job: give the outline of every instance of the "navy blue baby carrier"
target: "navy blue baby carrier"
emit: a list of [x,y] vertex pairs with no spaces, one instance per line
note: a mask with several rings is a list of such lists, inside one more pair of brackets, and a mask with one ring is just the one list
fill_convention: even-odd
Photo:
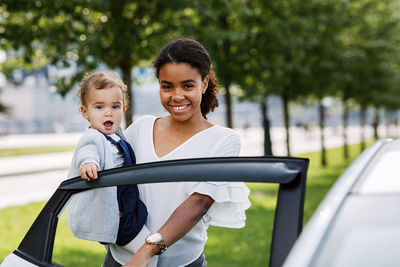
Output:
[[[120,214],[120,221],[116,244],[120,246],[125,245],[135,238],[142,228],[146,221],[148,213],[144,203],[139,198],[139,193],[137,185],[127,185],[117,186],[117,196]],[[108,140],[116,146],[123,155],[124,159],[123,166],[131,165],[136,163],[135,155],[131,145],[121,138],[118,142],[106,135],[105,136]]]

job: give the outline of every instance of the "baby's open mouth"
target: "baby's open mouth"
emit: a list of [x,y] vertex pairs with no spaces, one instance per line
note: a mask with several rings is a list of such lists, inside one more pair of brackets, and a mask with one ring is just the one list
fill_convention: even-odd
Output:
[[111,121],[106,121],[106,123],[105,121],[103,125],[107,128],[111,128],[113,124],[113,122]]

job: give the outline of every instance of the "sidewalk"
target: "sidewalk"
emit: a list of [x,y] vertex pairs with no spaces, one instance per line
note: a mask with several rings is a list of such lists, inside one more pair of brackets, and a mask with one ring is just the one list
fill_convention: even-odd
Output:
[[3,177],[8,177],[18,175],[38,173],[42,172],[60,170],[64,170],[68,168],[70,163],[72,159],[73,152],[63,152],[61,153],[55,153],[43,154],[24,156],[20,156],[5,158],[0,158],[0,179]]
[[15,148],[27,147],[50,146],[55,146],[62,145],[60,146],[76,145],[82,133],[53,133],[49,134],[38,134],[10,135],[0,136],[0,149],[5,148]]
[[[69,152],[55,153],[11,157],[7,158],[0,158],[0,178],[10,176],[36,173],[40,172],[67,169],[72,159],[73,151]],[[75,145],[82,133],[64,133],[62,134],[15,135],[0,137],[0,148],[23,147],[48,146],[55,145]],[[319,140],[319,132],[317,128],[312,131],[306,132],[302,129],[293,127],[291,130],[291,154],[295,155],[303,153],[319,151],[321,147]],[[251,128],[247,129],[235,129],[241,137],[242,143],[242,147],[240,156],[259,156],[263,155],[263,130],[260,128]],[[277,156],[286,156],[286,140],[285,129],[281,127],[276,127],[271,129],[271,133],[273,146],[273,153]],[[342,137],[339,131],[331,128],[326,128],[326,147],[329,148],[343,145]],[[349,127],[349,144],[359,142],[359,131],[358,127]],[[372,133],[366,135],[372,137]]]
[[[35,173],[58,170],[64,170],[68,168],[71,161],[73,152],[54,153],[20,156],[5,158],[0,158],[0,179],[6,177],[18,175]],[[76,145],[82,133],[56,133],[54,134],[38,134],[16,135],[0,136],[0,149],[5,148],[39,147],[42,146],[72,146]]]
[[[72,159],[73,152],[67,152],[0,158],[0,209],[10,206],[23,205],[35,201],[43,201],[49,199],[61,182],[67,178],[67,173],[69,165]],[[0,148],[16,146],[20,147],[27,146],[62,145],[72,145],[76,144],[80,134],[59,134],[49,135],[32,135],[0,137]],[[307,132],[302,129],[296,128],[291,128],[291,151],[293,155],[320,150],[319,133],[317,129]],[[250,128],[248,129],[237,129],[242,141],[242,148],[240,156],[259,156],[263,155],[263,132],[261,128]],[[285,133],[284,128],[273,128],[271,131],[273,146],[273,153],[277,156],[286,156]],[[341,132],[334,129],[328,128],[326,131],[326,148],[342,146]],[[354,143],[359,142],[359,129],[355,128],[349,128],[349,143]]]

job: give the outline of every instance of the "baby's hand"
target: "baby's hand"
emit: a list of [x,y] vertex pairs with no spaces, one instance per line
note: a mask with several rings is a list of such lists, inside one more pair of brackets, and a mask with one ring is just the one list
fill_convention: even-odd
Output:
[[83,179],[89,181],[91,180],[89,179],[97,179],[98,177],[97,173],[99,169],[97,165],[93,163],[86,163],[82,165],[80,169],[80,174],[82,178]]

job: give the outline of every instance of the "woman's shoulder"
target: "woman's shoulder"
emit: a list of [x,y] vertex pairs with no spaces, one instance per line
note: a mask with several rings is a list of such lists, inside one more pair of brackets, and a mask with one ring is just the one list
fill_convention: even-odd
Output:
[[[233,129],[218,125],[213,125],[209,130],[207,136],[201,140],[203,142],[207,142],[203,145],[207,146],[211,145],[213,147],[213,151],[216,151],[217,155],[222,156],[227,155],[234,156],[238,155],[240,151],[241,141],[239,134]],[[221,151],[227,151],[226,153]]]
[[152,124],[157,118],[156,116],[150,115],[144,115],[140,117],[133,122],[131,126],[133,125],[148,124]]
[[227,137],[231,136],[235,138],[240,138],[239,134],[234,130],[230,128],[215,124],[211,128],[212,131],[210,131],[213,135],[217,135],[219,137]]
[[157,117],[152,115],[146,115],[142,116],[137,119],[125,130],[125,135],[127,131],[128,132],[129,132],[136,128],[146,125],[152,125],[154,121]]
[[152,129],[154,122],[157,118],[156,116],[149,115],[145,115],[135,120],[124,132],[124,134],[128,142],[133,142],[133,139],[137,138],[140,136],[147,135],[152,132]]

